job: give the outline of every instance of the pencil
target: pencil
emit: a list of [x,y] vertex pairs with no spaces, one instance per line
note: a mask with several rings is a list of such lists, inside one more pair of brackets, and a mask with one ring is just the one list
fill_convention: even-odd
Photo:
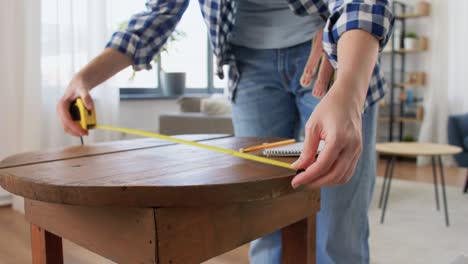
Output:
[[297,141],[294,139],[287,139],[289,140],[284,140],[276,142],[269,143],[265,143],[261,145],[258,145],[245,148],[242,148],[238,151],[243,152],[249,152],[264,149],[268,148],[277,147],[294,143]]

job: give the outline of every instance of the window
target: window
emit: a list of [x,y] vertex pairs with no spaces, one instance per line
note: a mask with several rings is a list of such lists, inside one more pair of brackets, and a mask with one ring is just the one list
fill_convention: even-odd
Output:
[[[145,7],[145,0],[105,0],[101,1],[89,0],[41,0],[41,65],[43,86],[50,87],[46,91],[53,89],[59,90],[66,86],[76,72],[93,58],[101,52],[110,38],[113,31],[117,29],[119,24],[128,19],[132,14],[143,11]],[[136,77],[133,85],[153,87],[157,80],[154,72],[143,72]],[[128,69],[112,80],[115,84],[127,82],[133,71]]]
[[[172,72],[186,72],[186,92],[190,93],[222,91],[227,85],[227,79],[221,80],[214,75],[214,64],[209,45],[210,45],[207,35],[207,30],[197,1],[191,1],[180,22],[177,27],[178,31],[183,33],[184,36],[177,41],[169,43],[167,53],[163,53],[161,57],[161,67],[163,71]],[[116,75],[116,82],[120,87],[131,88],[159,88],[158,73],[158,65],[153,65],[153,69],[149,71],[139,71],[131,78],[133,71],[131,67]],[[116,27],[123,21],[128,20],[131,15],[138,12],[138,8],[143,7],[145,1],[141,0],[137,1],[120,0],[115,2],[110,6],[111,20]]]
[[[147,0],[107,0],[108,2],[112,1],[108,5],[108,20],[109,32],[113,32],[117,30],[119,26],[128,21],[132,15],[146,10],[145,4]],[[113,79],[113,84],[120,87],[131,88],[158,88],[158,82],[157,65],[153,65],[153,69],[149,71],[142,70],[135,74],[130,66],[118,74]],[[110,34],[108,39],[110,39]]]
[[[73,74],[88,62],[102,50],[114,31],[123,23],[129,20],[132,15],[146,10],[146,0],[105,0],[101,1],[87,0],[42,0],[41,4],[42,20],[42,69],[43,83],[50,87],[65,87]],[[191,1],[176,30],[184,32],[185,36],[169,46],[169,52],[162,55],[161,64],[164,71],[182,71],[187,73],[186,85],[188,93],[222,91],[227,84],[227,80],[220,80],[214,75],[213,58],[210,53],[206,27],[201,14],[197,1]],[[160,87],[158,77],[158,65],[153,65],[153,69],[149,71],[140,71],[134,75],[131,66],[115,76],[110,82],[114,87],[129,88],[154,88],[157,93]]]

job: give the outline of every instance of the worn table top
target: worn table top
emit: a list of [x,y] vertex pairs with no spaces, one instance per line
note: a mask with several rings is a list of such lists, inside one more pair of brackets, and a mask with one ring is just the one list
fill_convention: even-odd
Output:
[[[246,160],[216,152],[154,139],[136,139],[138,140],[119,141],[90,145],[72,147],[54,150],[21,154],[9,157],[0,163],[0,186],[13,193],[30,199],[56,203],[95,206],[167,207],[176,206],[202,206],[267,199],[281,196],[295,191],[290,186],[290,182],[295,173],[291,170]],[[235,149],[277,140],[279,138],[237,138],[220,135],[199,135],[197,136],[182,136],[186,139],[201,141],[207,144],[231,149]],[[293,158],[282,160],[292,162]]]
[[426,143],[406,142],[390,142],[388,143],[380,143],[376,145],[376,149],[378,153],[386,154],[404,156],[416,156],[421,155],[426,156],[453,155],[462,152],[461,148],[456,146],[443,144]]

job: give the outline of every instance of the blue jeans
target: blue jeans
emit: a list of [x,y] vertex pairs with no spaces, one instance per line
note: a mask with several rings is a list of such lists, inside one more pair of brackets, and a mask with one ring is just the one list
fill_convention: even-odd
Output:
[[[296,46],[282,49],[259,50],[240,47],[234,47],[236,62],[240,75],[240,80],[236,87],[232,87],[233,113],[233,119],[236,136],[280,137],[291,138],[300,136],[306,122],[320,100],[312,96],[311,92],[312,86],[305,88],[301,87],[299,81],[310,50],[310,43],[305,43]],[[321,188],[321,209],[317,216],[317,263],[321,264],[336,263],[369,263],[369,250],[368,243],[369,231],[367,214],[371,199],[375,178],[376,163],[375,152],[376,106],[372,106],[363,113],[362,122],[363,150],[355,174],[347,184],[341,186]],[[250,258],[252,264],[268,264],[281,263],[281,230],[251,242]]]

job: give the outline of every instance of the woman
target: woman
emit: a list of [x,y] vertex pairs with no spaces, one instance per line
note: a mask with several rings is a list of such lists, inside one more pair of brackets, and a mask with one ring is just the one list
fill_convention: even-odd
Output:
[[[213,48],[218,64],[218,76],[223,77],[222,65],[230,64],[229,83],[233,105],[233,119],[236,136],[273,136],[290,138],[297,136],[305,127],[305,145],[302,155],[292,166],[306,170],[294,178],[291,184],[295,188],[302,185],[311,188],[321,188],[321,210],[317,217],[317,263],[369,263],[367,212],[371,198],[375,175],[375,158],[374,154],[376,115],[376,102],[384,96],[384,80],[378,64],[378,52],[387,42],[391,33],[393,19],[386,0],[362,1],[285,0],[199,0],[202,12],[209,30]],[[148,10],[133,17],[126,29],[115,33],[104,51],[81,70],[73,79],[57,107],[65,131],[76,136],[88,133],[73,123],[68,112],[70,103],[78,97],[83,98],[87,108],[91,109],[94,105],[88,91],[131,64],[136,70],[149,69],[151,60],[167,39],[180,19],[188,4],[188,0],[149,0],[147,4]],[[331,65],[338,69],[335,81],[324,97],[321,89],[312,91],[314,84],[301,86],[300,81],[311,50],[311,38],[323,29],[323,35],[317,35],[317,39],[323,38],[323,48]],[[278,231],[252,242],[250,255],[252,263],[281,263],[281,235]],[[326,146],[316,161],[315,156],[319,140],[325,140]],[[311,68],[307,66],[302,84],[306,84],[313,74]]]

